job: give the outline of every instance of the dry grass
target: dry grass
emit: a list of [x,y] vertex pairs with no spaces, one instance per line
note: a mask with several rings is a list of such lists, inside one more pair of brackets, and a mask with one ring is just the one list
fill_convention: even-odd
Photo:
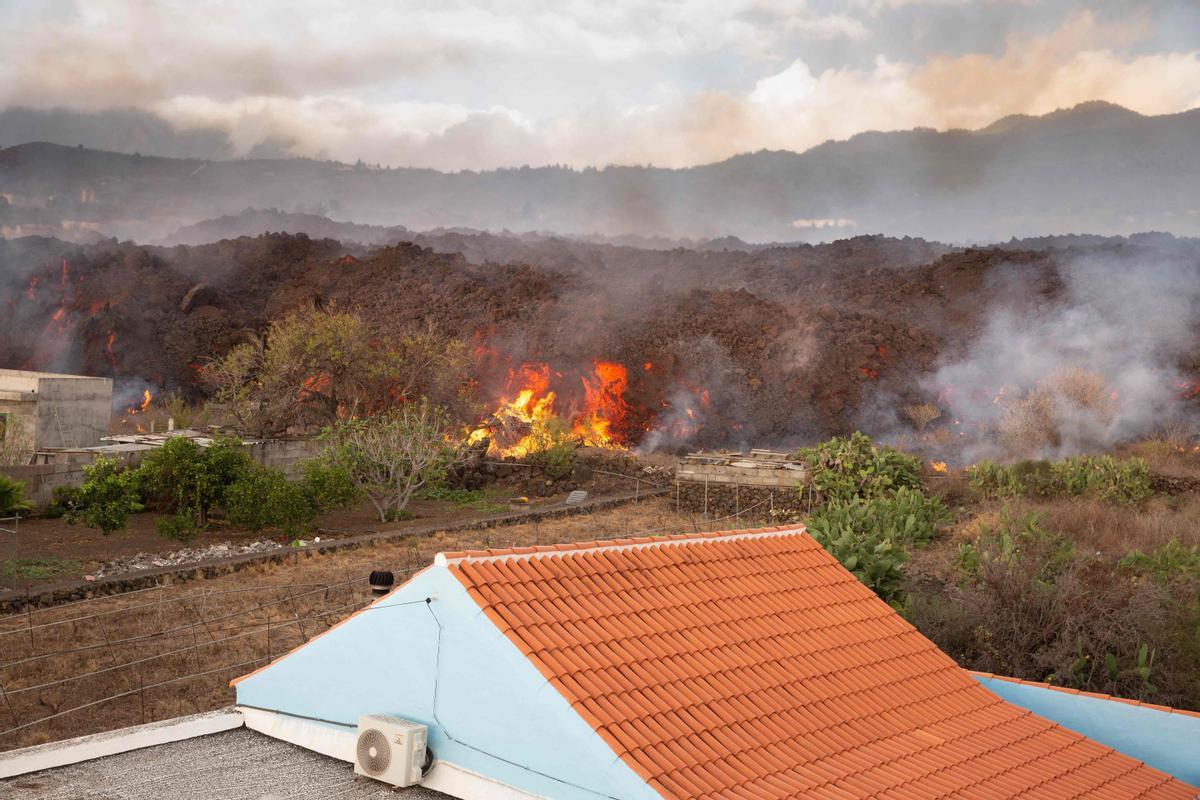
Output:
[[1200,543],[1200,495],[1189,494],[1170,497],[1158,497],[1140,506],[1119,506],[1092,499],[1062,498],[1043,500],[1013,499],[981,503],[949,531],[948,542],[972,541],[986,528],[994,528],[1005,516],[1018,517],[1031,512],[1038,514],[1044,527],[1068,536],[1081,550],[1119,557],[1135,549],[1149,552],[1175,539],[1189,547]]
[[[595,514],[486,530],[399,539],[364,548],[308,557],[294,564],[257,566],[209,581],[185,583],[0,618],[0,675],[5,691],[0,713],[0,749],[8,749],[226,706],[234,699],[228,681],[303,643],[370,601],[366,577],[372,569],[391,569],[399,582],[409,573],[428,565],[438,551],[617,538],[647,532],[667,533],[738,526],[735,520],[709,522],[674,512],[668,499],[660,498]],[[183,680],[177,678],[205,672],[209,674]],[[89,703],[97,703],[77,712],[70,710]]]
[[1104,429],[1110,424],[1116,411],[1116,402],[1103,376],[1077,367],[1067,367],[1049,375],[1022,397],[1013,401],[1006,407],[999,425],[999,441],[1013,458],[1031,457],[1057,449],[1068,436],[1074,439],[1085,438],[1091,428]]

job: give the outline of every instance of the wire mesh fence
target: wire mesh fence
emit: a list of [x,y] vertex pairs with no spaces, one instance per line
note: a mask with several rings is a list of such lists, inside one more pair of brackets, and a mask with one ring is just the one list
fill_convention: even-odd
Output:
[[101,596],[0,617],[0,750],[143,723],[225,706],[233,700],[228,682],[311,640],[370,602],[369,570],[380,567],[393,570],[398,584],[430,564],[436,552],[545,544],[742,527],[742,520],[753,518],[753,506],[736,515],[712,519],[676,512],[668,498],[656,497],[622,508],[554,520],[534,521],[510,526],[390,540],[367,547],[224,576],[201,583],[164,584],[115,595]]

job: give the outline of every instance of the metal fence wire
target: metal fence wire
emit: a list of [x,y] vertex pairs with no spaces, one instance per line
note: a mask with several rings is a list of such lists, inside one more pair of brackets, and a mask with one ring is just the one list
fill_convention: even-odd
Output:
[[[0,749],[149,721],[228,704],[227,681],[264,664],[317,636],[372,602],[366,578],[347,575],[335,581],[301,583],[268,583],[221,589],[198,588],[193,584],[166,584],[33,609],[0,618],[0,719],[9,718],[0,733]],[[432,561],[423,542],[449,551],[532,543],[549,544],[575,539],[552,536],[544,539],[537,521],[526,521],[512,526],[534,529],[521,540],[504,541],[499,529],[459,532],[450,540],[445,536],[413,538],[405,557],[409,563],[395,573],[398,585]],[[650,529],[614,527],[586,507],[581,513],[595,524],[577,531],[579,540],[682,532],[679,523]],[[742,519],[756,510],[764,501],[727,516],[712,519],[690,516],[693,531],[740,526]],[[78,723],[79,715],[103,706],[123,704],[102,715],[92,712],[93,723]],[[664,488],[644,477],[607,473],[636,481],[639,487]],[[56,730],[55,723],[77,722]],[[389,543],[407,547],[401,539]]]

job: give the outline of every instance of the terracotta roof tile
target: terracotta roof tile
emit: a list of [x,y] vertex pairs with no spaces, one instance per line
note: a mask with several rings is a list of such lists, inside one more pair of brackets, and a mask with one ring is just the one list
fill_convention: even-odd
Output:
[[800,528],[751,530],[444,554],[440,558],[499,629],[521,650],[613,751],[665,798],[756,800],[802,797],[842,800],[873,797],[920,800],[936,798],[1194,798],[1196,790],[1138,762],[1006,702],[989,692],[857,581]]

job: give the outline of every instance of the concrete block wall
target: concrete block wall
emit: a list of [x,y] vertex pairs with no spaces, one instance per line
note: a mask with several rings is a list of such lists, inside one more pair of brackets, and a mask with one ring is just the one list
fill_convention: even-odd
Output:
[[94,447],[100,444],[102,437],[108,434],[112,408],[112,380],[105,378],[12,370],[0,370],[0,412],[10,413],[21,420],[25,435],[33,437],[33,449]]
[[[85,478],[84,468],[99,454],[114,459],[126,466],[136,466],[153,448],[124,452],[78,451],[39,454],[43,463],[0,467],[0,472],[26,483],[25,498],[35,506],[43,508],[52,501],[54,489],[60,486],[78,486]],[[319,455],[319,444],[313,440],[274,440],[247,445],[251,458],[262,465],[283,471],[289,478],[296,479],[303,475],[303,463]]]

